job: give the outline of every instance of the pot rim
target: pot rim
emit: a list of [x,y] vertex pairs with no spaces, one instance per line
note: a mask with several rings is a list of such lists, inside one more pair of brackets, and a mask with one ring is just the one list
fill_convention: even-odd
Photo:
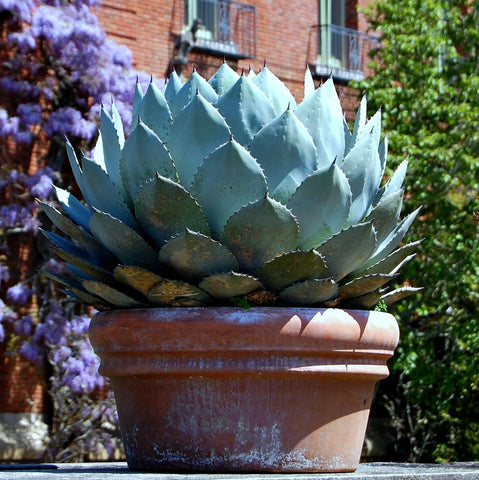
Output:
[[[217,332],[236,330],[236,341],[241,342],[241,338],[246,338],[253,332],[270,337],[307,340],[329,339],[350,344],[357,349],[363,344],[375,344],[394,349],[399,339],[399,329],[395,317],[387,312],[330,308],[284,307],[253,307],[249,309],[223,306],[219,307],[184,307],[131,309],[104,311],[95,314],[90,327],[90,334],[94,339],[99,331],[108,330],[109,335],[116,333],[108,343],[129,344],[134,340],[136,329],[142,327],[152,327],[152,334],[163,332],[162,341],[168,333],[182,343],[191,330],[210,332],[214,328]],[[207,337],[203,339],[207,344]]]
[[310,373],[350,373],[369,365],[371,374],[387,376],[386,362],[393,354],[399,338],[399,329],[395,319],[390,313],[358,310],[297,308],[293,307],[256,307],[246,310],[236,307],[178,307],[153,309],[120,310],[98,313],[90,324],[90,338],[95,351],[102,358],[101,373],[111,377],[116,369],[139,375],[156,372],[175,374],[203,374],[207,371],[218,376],[223,371],[250,372],[260,370],[264,372],[282,371]]

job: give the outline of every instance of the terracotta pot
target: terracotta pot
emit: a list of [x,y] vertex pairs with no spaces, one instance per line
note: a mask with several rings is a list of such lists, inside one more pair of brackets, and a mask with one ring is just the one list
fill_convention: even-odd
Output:
[[91,322],[90,337],[95,350],[101,358],[100,373],[111,378],[115,395],[128,465],[133,469],[180,471],[348,472],[356,470],[360,458],[375,382],[388,375],[386,361],[393,353],[399,338],[398,327],[393,315],[377,312],[298,308],[250,308],[181,308],[128,310],[99,313]]

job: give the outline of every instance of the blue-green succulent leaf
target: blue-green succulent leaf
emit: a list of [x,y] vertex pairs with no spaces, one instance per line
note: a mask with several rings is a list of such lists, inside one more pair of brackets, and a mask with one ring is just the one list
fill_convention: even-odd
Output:
[[375,138],[376,143],[379,147],[381,135],[381,110],[378,110],[366,123],[360,132],[357,139],[356,143],[366,136],[371,135]]
[[368,259],[376,248],[376,235],[373,227],[372,222],[368,222],[352,226],[338,233],[326,241],[316,249],[324,258],[328,269],[328,275],[339,281],[349,273],[359,269]]
[[280,254],[296,250],[299,234],[298,225],[290,210],[280,203],[269,197],[266,197],[244,207],[230,217],[226,224],[220,241],[229,248],[238,260],[242,270],[251,273],[255,272],[260,266]]
[[[102,107],[101,111],[100,130],[99,136],[93,154],[93,161],[102,167],[116,187],[122,197],[126,197],[120,175],[120,161],[121,149],[124,144],[124,136],[123,127],[121,123],[121,119],[119,120],[120,124]],[[120,132],[117,128],[121,128]],[[112,102],[112,107],[115,105]]]
[[214,89],[217,94],[221,95],[233,85],[239,78],[239,76],[225,61],[221,66],[209,80],[208,82]]
[[238,268],[238,263],[233,255],[226,247],[209,237],[187,229],[186,232],[173,238],[166,243],[160,252],[159,257],[160,262],[176,272],[181,278],[190,279],[200,279],[215,273],[222,273],[229,272]]
[[199,75],[195,70],[186,83],[181,88],[175,96],[169,100],[169,104],[171,112],[174,118],[188,103],[193,100],[198,92],[209,102],[213,104],[218,98],[218,96],[214,90],[204,78]]
[[262,170],[256,161],[244,147],[232,139],[209,155],[198,169],[191,186],[191,193],[200,205],[208,221],[214,238],[219,238],[226,222],[231,215],[247,204],[255,201],[265,196],[267,189],[266,180]]
[[[115,103],[112,98],[111,105],[109,113],[103,106],[102,109],[102,115],[106,119],[107,123],[105,131],[109,134],[105,136],[112,139],[112,146],[116,151],[116,147],[114,144],[115,138],[120,151],[123,148],[125,140],[125,135],[123,122],[120,115]],[[102,129],[100,126],[100,130]]]
[[361,221],[369,212],[375,200],[382,177],[382,171],[378,153],[376,140],[373,135],[367,135],[355,145],[344,159],[340,165],[341,170],[345,173],[350,185],[352,194],[352,201],[348,219],[348,224],[352,225]]
[[88,232],[89,230],[89,221],[92,214],[90,210],[75,197],[67,191],[55,186],[54,187],[55,193],[58,200],[60,204],[65,212],[73,221],[79,225]]
[[415,256],[415,251],[421,242],[422,241],[417,241],[402,246],[364,270],[364,274],[385,273],[396,273],[401,267]]
[[118,265],[114,271],[114,278],[119,282],[130,287],[131,287],[147,296],[153,287],[163,281],[163,278],[156,274],[146,269],[134,266]]
[[55,233],[42,230],[40,231],[59,249],[89,262],[96,263],[95,259],[92,257],[86,249],[77,245],[71,241]]
[[308,280],[294,284],[280,292],[279,295],[280,300],[291,305],[306,306],[310,306],[331,300],[334,300],[338,294],[338,287],[334,280],[330,278],[325,279]]
[[276,115],[280,114],[288,108],[294,109],[296,106],[296,102],[292,94],[280,79],[271,72],[266,65],[260,72],[260,73],[252,79],[253,83],[259,87],[263,91],[270,101],[274,108]]
[[408,159],[405,159],[399,166],[394,173],[387,183],[384,190],[383,196],[387,196],[397,191],[402,189],[403,184],[405,177],[408,165]]
[[59,274],[45,270],[41,270],[41,274],[47,278],[54,281],[59,283],[64,286],[70,288],[82,288],[81,284],[79,279]]
[[108,271],[99,266],[88,258],[80,257],[61,249],[54,249],[54,252],[67,263],[71,271],[78,277],[84,279],[93,279],[111,284],[113,280],[113,275]]
[[374,204],[376,205],[382,198],[391,195],[399,190],[403,190],[403,186],[402,188],[407,168],[408,158],[401,163],[387,183],[387,184],[378,189],[378,190]]
[[305,71],[304,84],[304,95],[303,100],[310,95],[314,93],[315,89],[314,80],[310,70],[309,66],[307,66]]
[[355,298],[349,300],[348,303],[351,307],[366,310],[370,310],[374,308],[379,304],[381,297],[384,293],[384,291],[376,290]]
[[342,159],[344,154],[345,147],[344,126],[344,118],[340,102],[332,80],[330,77],[324,84],[303,100],[303,102],[295,109],[295,114],[308,130],[317,148],[318,166],[320,168],[331,165],[336,159]]
[[374,253],[364,266],[365,269],[373,265],[381,260],[391,253],[397,247],[404,237],[420,210],[419,208],[403,219],[394,229],[377,247],[374,251]]
[[258,269],[255,275],[272,291],[277,292],[295,283],[307,280],[321,279],[327,277],[327,268],[323,259],[316,251],[294,251],[279,256],[268,262]]
[[385,170],[387,161],[388,151],[388,138],[386,135],[384,138],[379,144],[378,152],[380,160],[382,173],[384,175]]
[[228,299],[234,297],[242,296],[259,289],[263,288],[262,284],[257,278],[244,274],[233,272],[210,275],[200,282],[199,287],[210,295],[211,297],[219,299]]
[[114,260],[96,240],[89,234],[69,220],[67,216],[64,215],[54,207],[46,203],[39,201],[40,207],[56,227],[76,241],[81,247],[85,249],[101,264],[111,264]]
[[137,81],[135,87],[133,103],[132,110],[132,117],[130,129],[130,132],[135,128],[138,122],[138,110],[141,102],[143,98],[143,92],[139,81],[137,77]]
[[66,150],[70,165],[76,182],[83,196],[88,205],[91,205],[91,201],[89,197],[89,191],[87,183],[83,176],[82,169],[78,160],[74,149],[69,140],[67,138],[66,143]]
[[146,125],[141,120],[139,124],[126,140],[122,153],[120,170],[124,185],[130,199],[130,207],[133,208],[134,200],[140,187],[145,183],[155,177],[157,173],[167,178],[176,179],[176,171],[171,157],[167,149],[155,133]]
[[123,147],[125,140],[125,134],[123,122],[117,107],[115,103],[112,98],[111,107],[111,116],[115,129],[117,133],[120,148],[124,148]]
[[131,308],[144,306],[144,303],[141,302],[118,290],[109,284],[102,282],[90,280],[83,280],[82,285],[87,292],[104,300],[110,304],[120,308]]
[[380,297],[380,301],[383,301],[388,306],[413,294],[417,293],[424,288],[420,288],[405,286],[386,293]]
[[346,136],[347,142],[345,146],[345,151],[344,156],[346,156],[354,146],[360,138],[360,134],[364,128],[366,124],[367,118],[367,99],[364,95],[361,100],[360,105],[357,111],[353,131],[350,136]]
[[251,141],[253,137],[259,130],[276,116],[274,109],[270,102],[264,93],[245,76],[243,74],[234,85],[218,99],[216,106],[227,122],[231,129],[233,135],[240,144],[247,146]]
[[208,154],[230,139],[231,133],[227,124],[216,108],[198,93],[192,100],[175,118],[167,140],[169,150],[177,169],[181,184],[188,189],[198,168]]
[[56,247],[54,250],[56,254],[72,266],[76,267],[81,273],[76,272],[76,275],[84,278],[111,279],[111,274],[100,266],[100,262],[93,258],[87,250],[60,236],[54,233],[42,231],[47,237]]
[[210,235],[210,230],[204,214],[195,199],[181,185],[166,178],[158,175],[141,187],[135,199],[135,213],[138,223],[159,248],[172,237],[184,232],[188,228],[208,236]]
[[[69,270],[72,275],[80,280],[84,280],[85,279],[90,280],[93,278],[92,277],[71,263],[65,263],[66,266]],[[53,250],[54,252],[60,256],[57,250]]]
[[266,125],[257,133],[252,142],[250,148],[251,155],[259,162],[265,173],[271,197],[285,205],[297,188],[307,176],[317,169],[317,152],[310,134],[291,110],[289,109]]
[[152,303],[164,306],[174,307],[177,306],[183,307],[192,306],[201,306],[210,302],[211,298],[206,292],[195,286],[185,282],[170,280],[165,280],[152,288],[148,295],[148,300]]
[[142,236],[118,219],[113,217],[107,213],[95,210],[90,221],[90,229],[95,238],[118,258],[123,264],[140,266],[154,271],[158,271],[160,266],[157,257],[157,252],[144,240]]
[[347,178],[336,164],[332,164],[328,167],[325,167],[313,173],[300,185],[287,204],[298,221],[300,229],[299,248],[306,249],[316,247],[341,229],[344,225],[348,216],[351,203],[351,192]]
[[[152,130],[154,131],[159,138],[163,140],[165,139],[170,127],[172,119],[168,104],[163,94],[155,84],[151,82],[144,96],[137,109],[136,116]],[[136,119],[136,125],[138,122]]]
[[349,126],[345,117],[344,115],[343,120],[343,125],[344,135],[345,147],[343,156],[347,154],[350,150],[352,146],[352,134],[349,128]]
[[[415,253],[406,257],[393,268],[390,272],[391,274],[395,274],[399,272],[405,264],[409,262],[411,260],[416,257],[416,253]],[[394,252],[387,257],[385,258],[387,258],[392,255],[393,255]]]
[[393,274],[389,274],[377,273],[356,278],[345,284],[339,287],[339,296],[341,300],[347,300],[361,296],[374,291],[378,289],[397,276]]
[[173,70],[167,82],[166,86],[164,90],[164,95],[169,105],[173,100],[176,95],[181,89],[183,85],[182,81],[180,79],[175,70]]
[[90,202],[90,207],[95,207],[117,218],[133,228],[135,228],[137,224],[126,202],[119,192],[116,186],[106,172],[97,164],[88,158],[83,156],[83,177],[87,185],[88,191],[88,198]]
[[62,291],[64,294],[74,299],[75,301],[89,305],[99,310],[105,310],[113,307],[112,305],[96,296],[89,293],[80,285],[80,288],[73,286],[68,289]]
[[388,292],[380,291],[374,291],[352,300],[350,304],[356,308],[369,309],[373,308],[381,302],[384,302],[388,306],[410,295],[419,292],[423,288],[405,287],[400,288]]
[[103,105],[102,104],[100,118],[100,130],[99,135],[93,154],[93,160],[98,164],[113,178],[115,168],[118,174],[119,166],[119,161],[121,149],[123,145],[120,146],[120,142],[114,121]]
[[386,239],[396,226],[399,219],[402,206],[403,190],[398,190],[387,196],[383,196],[379,202],[365,219],[365,221],[372,220],[376,233],[378,246]]

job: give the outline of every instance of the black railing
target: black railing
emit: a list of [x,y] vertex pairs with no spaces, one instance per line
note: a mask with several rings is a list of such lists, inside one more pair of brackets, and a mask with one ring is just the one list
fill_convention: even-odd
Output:
[[358,80],[363,79],[367,68],[368,53],[378,45],[378,38],[374,36],[348,28],[330,24],[328,25],[315,25],[311,27],[308,49],[308,61],[313,68],[314,73],[319,76],[326,76],[333,75],[333,77],[344,80]]
[[254,58],[256,54],[256,6],[231,0],[196,0],[196,10],[193,15],[197,18],[189,20],[201,19],[201,26],[196,33],[196,39],[193,48],[229,57],[242,58]]

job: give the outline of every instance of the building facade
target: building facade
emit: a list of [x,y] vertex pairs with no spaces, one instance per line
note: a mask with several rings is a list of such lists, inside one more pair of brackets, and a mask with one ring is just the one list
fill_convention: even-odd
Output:
[[[186,79],[195,68],[208,79],[225,60],[239,73],[251,69],[258,72],[266,62],[271,71],[287,85],[299,103],[302,99],[305,68],[309,66],[317,85],[332,74],[348,119],[353,119],[358,103],[358,92],[347,86],[351,79],[360,79],[367,75],[367,52],[374,46],[375,38],[367,34],[367,22],[357,8],[366,6],[372,0],[117,0],[103,0],[101,8],[97,12],[100,23],[111,39],[132,49],[134,67],[160,78],[167,77],[173,68]],[[35,459],[44,446],[47,429],[41,420],[47,405],[42,380],[46,373],[34,369],[19,358],[6,356],[0,350],[0,386],[0,460],[18,460]]]
[[224,60],[239,73],[250,68],[258,72],[266,61],[268,66],[290,89],[299,102],[302,98],[305,66],[309,66],[318,83],[331,74],[335,80],[347,118],[352,118],[357,105],[357,93],[346,86],[351,79],[361,79],[367,72],[367,54],[375,41],[374,37],[366,33],[368,23],[357,8],[366,6],[371,0],[234,0],[104,0],[98,15],[101,24],[111,38],[131,48],[135,67],[159,78],[165,77],[174,68],[185,77],[189,76],[194,68],[208,79]]

